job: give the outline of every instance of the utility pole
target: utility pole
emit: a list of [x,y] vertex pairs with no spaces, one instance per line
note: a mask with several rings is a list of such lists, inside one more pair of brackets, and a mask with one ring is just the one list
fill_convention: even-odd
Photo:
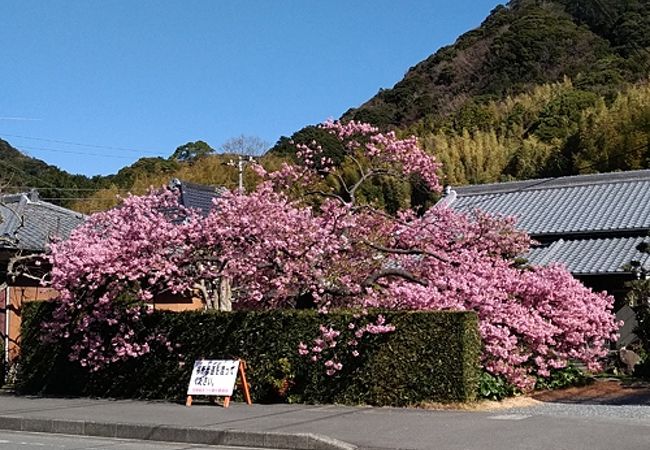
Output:
[[243,173],[245,165],[250,163],[254,160],[252,156],[248,156],[248,157],[247,161],[242,154],[238,156],[238,161],[237,165],[238,169],[238,187],[239,193],[244,193],[243,178]]

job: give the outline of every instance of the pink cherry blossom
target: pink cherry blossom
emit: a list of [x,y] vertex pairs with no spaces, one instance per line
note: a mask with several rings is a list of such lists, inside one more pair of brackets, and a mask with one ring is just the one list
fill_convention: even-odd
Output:
[[[148,195],[126,197],[120,207],[94,215],[66,241],[53,245],[50,257],[53,266],[51,284],[59,293],[53,319],[45,325],[48,340],[67,339],[72,349],[71,358],[94,371],[117,361],[138,357],[158,347],[174,352],[174,345],[161,333],[151,330],[142,341],[142,320],[151,309],[133,300],[150,303],[167,292],[190,296],[199,283],[225,279],[231,282],[233,309],[295,308],[301,301],[323,312],[340,307],[404,310],[469,310],[477,312],[483,344],[482,364],[487,371],[502,376],[520,389],[532,388],[537,376],[544,376],[572,360],[583,361],[590,369],[597,370],[610,340],[616,339],[617,324],[612,313],[613,297],[586,289],[562,267],[519,267],[512,259],[528,250],[531,238],[516,230],[512,218],[493,217],[479,211],[462,215],[441,204],[419,215],[409,209],[392,216],[359,201],[358,188],[376,176],[419,175],[433,192],[440,190],[436,159],[419,147],[416,138],[401,138],[366,124],[329,122],[322,127],[340,140],[351,167],[356,167],[355,182],[328,184],[330,179],[345,180],[317,142],[297,146],[297,165],[285,164],[278,172],[269,172],[259,165],[254,169],[263,179],[254,191],[226,193],[215,200],[212,212],[206,218],[180,206],[176,193],[167,190],[153,191]],[[394,332],[396,328],[380,317],[373,321],[363,312],[341,331],[322,324],[313,343],[300,345],[297,352],[321,364],[333,375],[342,370],[341,351],[359,355],[360,344],[373,335]]]

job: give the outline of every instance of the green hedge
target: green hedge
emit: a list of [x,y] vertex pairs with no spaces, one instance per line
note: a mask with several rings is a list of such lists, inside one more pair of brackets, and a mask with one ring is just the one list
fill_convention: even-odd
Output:
[[[294,402],[393,405],[407,405],[427,401],[450,402],[474,400],[478,389],[480,348],[477,316],[470,312],[383,312],[387,322],[396,326],[396,332],[365,336],[359,348],[360,356],[354,357],[344,344],[347,338],[343,334],[336,348],[326,350],[338,354],[344,370],[331,377],[326,375],[322,363],[315,364],[297,352],[300,341],[309,344],[317,336],[319,324],[327,324],[352,335],[346,326],[354,319],[352,311],[334,312],[324,316],[311,311],[282,310],[263,312],[204,313],[192,312],[177,313],[159,312],[145,318],[148,330],[164,330],[177,348],[175,353],[156,351],[132,361],[115,364],[105,370],[91,374],[67,360],[67,350],[64,344],[43,344],[39,338],[40,323],[52,310],[49,303],[28,304],[23,312],[22,351],[17,388],[19,392],[27,394],[84,395],[121,398],[184,399],[194,359],[242,358],[248,362],[248,377],[254,402]],[[375,319],[377,311],[371,313],[365,319]]]

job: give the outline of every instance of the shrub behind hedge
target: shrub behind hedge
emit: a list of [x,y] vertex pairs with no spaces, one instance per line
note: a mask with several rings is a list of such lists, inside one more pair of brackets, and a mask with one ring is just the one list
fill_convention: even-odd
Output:
[[[392,405],[396,406],[428,401],[448,402],[473,400],[476,396],[479,377],[480,345],[477,316],[471,312],[382,312],[388,323],[395,325],[395,333],[366,336],[359,349],[360,356],[354,357],[342,342],[329,352],[336,352],[344,368],[334,376],[327,376],[322,363],[314,363],[297,352],[299,342],[309,343],[317,336],[319,324],[325,323],[343,331],[354,317],[351,311],[333,312],[325,316],[309,311],[283,310],[260,312],[188,312],[180,313],[158,312],[146,318],[148,329],[165,331],[177,348],[174,354],[160,350],[131,361],[115,364],[101,372],[90,373],[67,359],[68,350],[65,344],[45,344],[40,341],[40,322],[52,312],[50,303],[27,304],[23,314],[22,351],[17,388],[21,393],[180,400],[184,399],[194,359],[242,358],[248,362],[248,377],[254,402],[296,402]],[[374,318],[379,312],[371,312],[369,317]]]

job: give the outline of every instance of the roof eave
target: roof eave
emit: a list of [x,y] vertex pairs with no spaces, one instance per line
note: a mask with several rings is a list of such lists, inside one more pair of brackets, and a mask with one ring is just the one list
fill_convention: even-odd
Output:
[[646,227],[639,227],[635,228],[613,229],[590,230],[572,231],[550,232],[527,232],[532,239],[538,240],[547,238],[554,239],[560,238],[569,240],[574,239],[596,238],[619,237],[623,237],[646,236],[650,234],[650,228]]

